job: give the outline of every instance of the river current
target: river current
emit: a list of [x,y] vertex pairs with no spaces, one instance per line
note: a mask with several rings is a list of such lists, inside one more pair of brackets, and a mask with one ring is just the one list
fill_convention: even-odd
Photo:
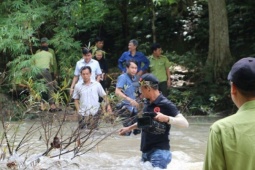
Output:
[[[96,169],[103,170],[143,170],[158,169],[152,167],[148,162],[144,163],[140,162],[141,153],[139,149],[140,145],[140,135],[122,136],[118,136],[117,131],[122,125],[109,126],[102,127],[95,131],[91,135],[86,145],[84,145],[85,149],[82,155],[73,158],[73,152],[62,155],[59,157],[49,158],[60,153],[59,149],[55,149],[51,150],[48,156],[42,156],[42,153],[45,152],[45,141],[42,139],[43,137],[42,129],[38,129],[36,133],[33,134],[24,147],[27,149],[22,149],[7,159],[7,155],[5,159],[0,160],[0,169],[8,169],[6,165],[9,162],[16,162],[16,169],[53,170],[61,169],[62,170],[92,170]],[[188,129],[181,129],[174,127],[171,128],[170,137],[170,143],[172,154],[172,160],[166,169],[177,170],[202,170],[206,147],[207,140],[209,133],[209,126],[217,119],[197,118],[188,118],[190,125]],[[14,145],[17,145],[26,131],[34,123],[29,121],[27,122],[22,122],[18,129],[19,131],[15,140]],[[64,136],[70,132],[73,127],[77,126],[77,122],[68,122],[63,126],[69,127],[59,133]],[[0,152],[7,148],[3,143]],[[8,133],[10,138],[12,133]],[[25,153],[24,150],[30,150]],[[23,150],[24,154],[21,154]],[[1,131],[4,130],[0,128]]]

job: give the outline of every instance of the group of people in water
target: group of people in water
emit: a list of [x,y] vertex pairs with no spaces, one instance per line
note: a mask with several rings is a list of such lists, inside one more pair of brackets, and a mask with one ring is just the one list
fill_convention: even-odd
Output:
[[[152,55],[147,57],[142,53],[137,51],[138,41],[133,39],[129,41],[128,50],[122,54],[118,61],[118,66],[121,72],[118,77],[115,89],[115,93],[121,100],[117,107],[123,111],[118,114],[122,119],[123,127],[118,131],[119,135],[129,136],[133,132],[134,136],[141,133],[141,143],[142,161],[148,161],[155,167],[166,169],[172,158],[170,147],[169,133],[172,125],[183,128],[187,128],[189,124],[187,120],[180,112],[174,103],[167,98],[168,94],[168,88],[171,84],[170,63],[166,57],[161,54],[161,47],[158,43],[154,43],[151,47]],[[254,58],[244,58],[235,63],[228,76],[230,83],[232,100],[239,109],[236,114],[216,122],[211,127],[204,166],[204,170],[236,170],[243,169],[250,170],[255,169],[254,161],[255,157],[253,153],[254,149],[255,114],[255,62]],[[70,95],[74,99],[77,112],[81,117],[79,124],[80,128],[97,128],[100,112],[101,102],[105,102],[107,113],[113,113],[107,94],[105,90],[104,77],[108,72],[107,62],[104,58],[105,53],[103,50],[103,40],[99,38],[94,49],[82,49],[83,58],[76,63],[73,80],[70,89]],[[38,65],[42,69],[43,77],[50,81],[51,70],[54,66],[53,55],[45,55],[41,52],[49,50],[41,47],[40,56],[46,56],[43,62],[49,64],[42,66],[42,57],[38,59]],[[50,102],[52,111],[58,109],[54,106],[54,102]]]

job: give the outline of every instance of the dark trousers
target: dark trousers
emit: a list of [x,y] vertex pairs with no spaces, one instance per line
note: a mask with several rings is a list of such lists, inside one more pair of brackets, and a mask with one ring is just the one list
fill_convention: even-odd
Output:
[[162,81],[164,82],[160,82],[159,85],[159,92],[160,90],[162,94],[166,97],[168,96],[168,90],[167,85],[167,81]]
[[49,70],[50,69],[42,69],[41,74],[40,73],[37,77],[37,79],[44,79],[47,89],[47,92],[42,94],[42,98],[45,100],[48,100],[50,104],[53,104],[54,102],[53,96],[54,90],[52,78],[51,74]]

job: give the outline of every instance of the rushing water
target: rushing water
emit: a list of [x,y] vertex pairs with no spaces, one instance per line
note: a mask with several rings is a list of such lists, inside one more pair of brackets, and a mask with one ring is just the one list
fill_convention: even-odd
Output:
[[[6,164],[9,162],[14,161],[18,162],[17,169],[38,169],[44,169],[51,170],[60,169],[64,170],[75,169],[93,170],[96,169],[109,170],[113,169],[124,170],[145,170],[153,169],[149,163],[141,163],[140,160],[141,152],[139,151],[140,143],[140,135],[132,135],[128,137],[124,136],[119,136],[115,131],[119,129],[120,125],[116,127],[105,127],[95,131],[92,137],[92,141],[88,146],[96,143],[105,136],[109,136],[86,153],[80,156],[70,159],[74,156],[72,152],[61,156],[60,158],[49,158],[41,155],[45,150],[45,145],[41,144],[43,141],[40,136],[41,136],[40,129],[31,138],[27,143],[31,147],[30,151],[20,156],[21,151],[9,158],[9,159],[0,160],[0,169],[7,169]],[[188,129],[181,129],[172,127],[170,137],[170,142],[172,154],[173,155],[172,162],[168,165],[167,169],[176,170],[200,170],[202,169],[206,145],[210,126],[216,119],[193,119],[189,119],[190,125]],[[22,136],[32,124],[31,122],[23,122],[19,128],[20,132],[17,136],[17,141],[20,140]],[[73,127],[77,126],[77,123],[73,122],[69,122],[64,125],[69,127],[69,131]],[[50,156],[60,152],[57,148],[50,152]],[[68,128],[62,131],[64,135],[68,133]]]

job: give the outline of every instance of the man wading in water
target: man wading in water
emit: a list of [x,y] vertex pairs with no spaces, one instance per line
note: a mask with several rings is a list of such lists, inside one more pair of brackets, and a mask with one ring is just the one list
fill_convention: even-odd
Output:
[[170,129],[172,125],[179,127],[188,128],[189,124],[185,117],[179,112],[176,106],[159,92],[158,87],[159,82],[154,75],[150,74],[145,74],[141,76],[139,81],[141,93],[142,93],[143,97],[147,99],[143,112],[143,117],[137,119],[137,122],[130,126],[119,129],[119,134],[123,135],[131,131],[140,127],[142,129],[141,140],[142,161],[144,162],[149,161],[153,167],[157,167],[165,169],[170,162],[172,157],[170,149],[169,138],[168,139]]

